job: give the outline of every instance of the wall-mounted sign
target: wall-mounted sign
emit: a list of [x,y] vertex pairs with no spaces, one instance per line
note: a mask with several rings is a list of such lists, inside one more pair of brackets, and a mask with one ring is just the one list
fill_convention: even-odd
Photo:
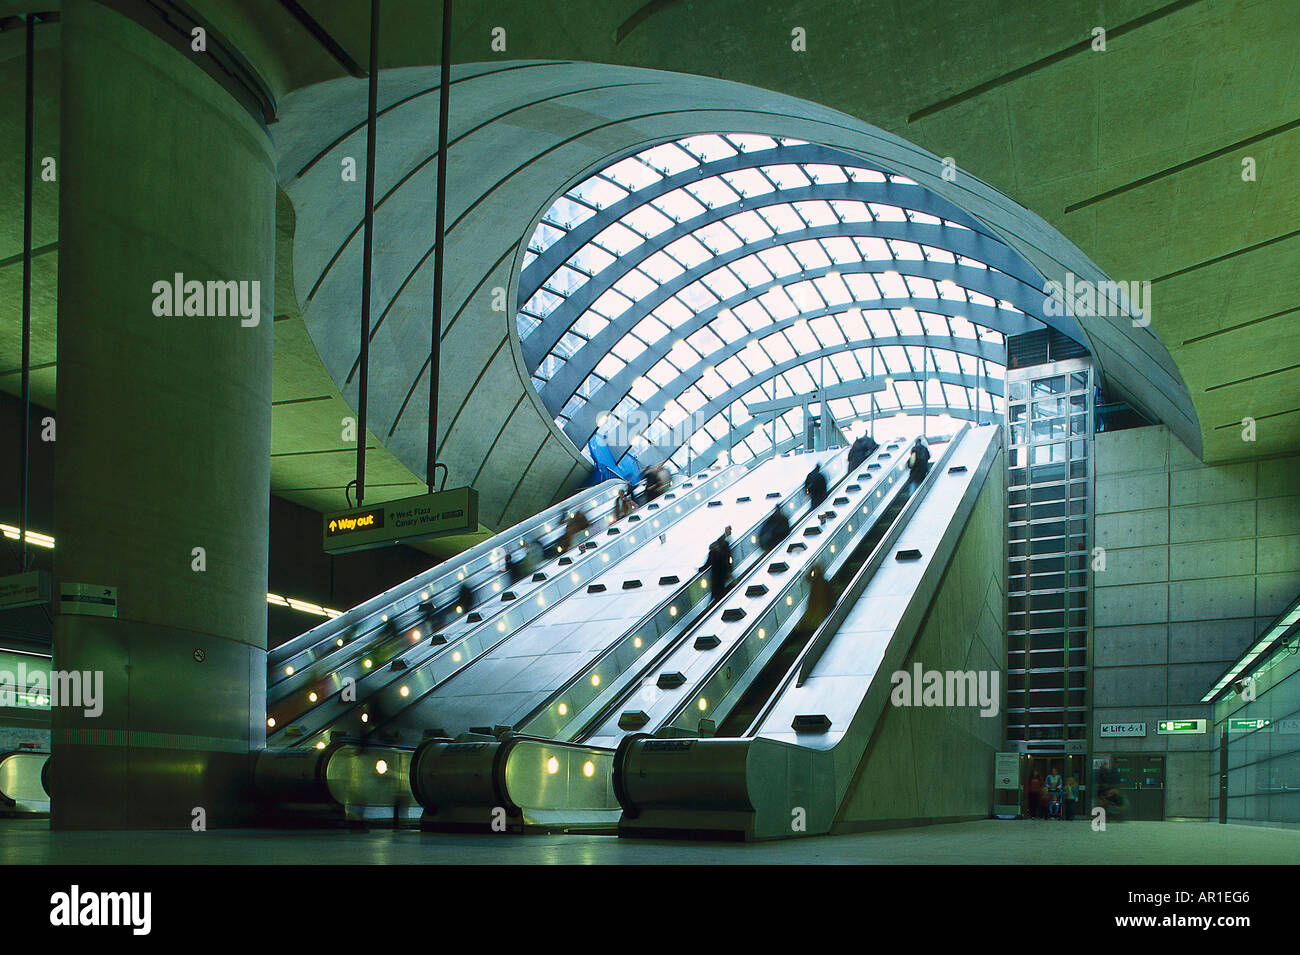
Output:
[[1019,753],[995,753],[995,789],[1019,789]]
[[1300,719],[1294,718],[1287,718],[1285,719],[1279,719],[1274,722],[1275,729],[1279,734],[1288,735],[1300,735]]
[[64,583],[60,585],[60,612],[66,614],[75,614],[117,617],[118,602],[117,587],[96,584]]
[[36,570],[0,578],[0,608],[13,608],[48,603],[51,596],[51,579],[48,571]]
[[1260,718],[1230,718],[1228,721],[1228,728],[1229,732],[1248,732],[1263,729],[1271,725],[1272,721],[1268,719]]
[[1205,719],[1170,719],[1158,721],[1157,726],[1157,735],[1205,734],[1207,723]]
[[478,493],[471,488],[463,487],[325,515],[323,519],[323,546],[326,553],[335,554],[478,531]]
[[1145,722],[1129,722],[1127,723],[1103,723],[1099,725],[1099,738],[1120,738],[1145,737],[1147,733]]

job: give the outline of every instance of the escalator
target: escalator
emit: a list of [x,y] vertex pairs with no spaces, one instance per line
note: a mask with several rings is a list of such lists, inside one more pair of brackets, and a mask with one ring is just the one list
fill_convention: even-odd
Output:
[[[829,617],[817,630],[763,669],[720,724],[717,734],[674,738],[639,736],[625,737],[616,752],[613,787],[623,810],[618,829],[621,835],[767,839],[838,831],[871,814],[862,807],[867,759],[890,702],[891,677],[908,662],[976,505],[982,503],[981,520],[1000,536],[1001,500],[982,497],[988,476],[999,473],[1000,433],[996,428],[966,429],[953,440],[920,488],[908,499],[844,590]],[[966,582],[958,579],[952,585],[958,593]],[[981,603],[971,603],[977,613],[987,612]]]

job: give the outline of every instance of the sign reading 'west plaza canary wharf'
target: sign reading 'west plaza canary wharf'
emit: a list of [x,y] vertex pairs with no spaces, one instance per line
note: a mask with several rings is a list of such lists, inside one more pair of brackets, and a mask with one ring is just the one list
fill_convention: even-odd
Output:
[[463,487],[325,515],[323,519],[323,546],[326,553],[335,554],[401,543],[474,532],[478,529],[478,493],[471,488]]

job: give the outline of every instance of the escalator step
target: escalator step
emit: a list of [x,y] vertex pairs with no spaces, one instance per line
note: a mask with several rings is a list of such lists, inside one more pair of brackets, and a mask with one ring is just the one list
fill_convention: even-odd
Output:
[[686,679],[684,674],[680,672],[667,672],[661,673],[657,681],[657,686],[662,689],[671,689],[679,687],[685,683]]
[[660,576],[658,583],[663,586],[676,584],[680,582],[680,578],[675,575]]
[[725,622],[734,622],[743,619],[746,615],[745,611],[740,608],[729,608],[723,612],[722,619]]
[[813,733],[823,733],[828,731],[832,725],[830,719],[824,714],[814,714],[810,715],[795,715],[791,725],[796,732]]
[[696,638],[694,642],[694,648],[697,650],[708,650],[716,648],[720,643],[720,639],[715,635],[702,635]]
[[606,585],[597,583],[588,586],[587,593],[599,593],[607,591]]
[[768,591],[768,586],[761,584],[754,584],[747,587],[745,594],[746,597],[757,597],[765,595]]

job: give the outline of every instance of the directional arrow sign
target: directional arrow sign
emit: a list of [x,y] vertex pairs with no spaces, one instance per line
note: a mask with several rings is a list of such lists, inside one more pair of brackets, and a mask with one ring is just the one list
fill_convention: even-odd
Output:
[[463,487],[326,515],[323,521],[323,547],[326,553],[334,554],[478,531],[478,493],[471,488]]
[[64,614],[76,614],[117,617],[118,601],[116,587],[103,585],[75,583],[62,583],[60,587],[60,612]]

